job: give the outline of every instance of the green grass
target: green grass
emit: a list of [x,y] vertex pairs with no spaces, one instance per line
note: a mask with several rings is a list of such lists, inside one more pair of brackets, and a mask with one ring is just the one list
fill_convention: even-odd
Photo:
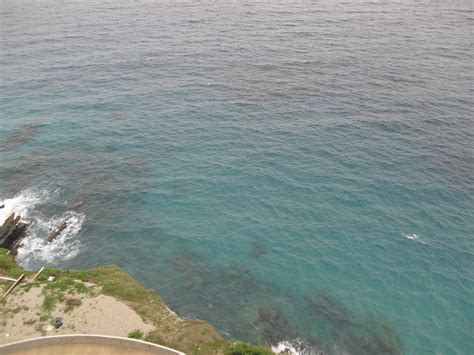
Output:
[[74,286],[75,282],[73,278],[69,277],[60,277],[56,276],[54,280],[54,281],[45,283],[45,289],[55,291],[63,292],[71,290]]
[[147,335],[144,340],[148,342],[154,343],[156,344],[165,345],[165,340],[161,337],[155,334],[150,333],[150,334]]
[[75,282],[74,285],[75,290],[79,293],[85,294],[85,293],[89,292],[89,288],[83,283],[79,282]]
[[39,320],[40,322],[44,322],[52,318],[48,315],[44,314],[40,316]]
[[27,272],[17,266],[13,258],[9,255],[7,255],[8,250],[3,248],[0,248],[0,270],[3,270],[5,274],[9,277],[14,278],[18,278],[21,274],[25,273],[27,275],[32,273],[28,272]]
[[44,300],[42,306],[43,310],[49,314],[54,308],[55,307],[56,299],[56,298],[49,295],[45,295]]
[[16,314],[23,310],[25,310],[25,311],[29,309],[29,307],[25,306],[18,306],[18,307],[11,309],[8,311],[9,313]]
[[112,265],[110,266],[102,266],[94,269],[88,270],[71,272],[72,275],[83,282],[89,282],[97,284],[102,287],[102,293],[116,297],[123,300],[138,303],[148,302],[153,299],[156,303],[160,301],[159,297],[151,290],[146,290],[127,274],[116,266]]
[[165,325],[167,326],[163,327],[163,330],[165,333],[169,333],[173,332],[173,328],[169,327],[171,326]]
[[80,306],[82,303],[81,299],[75,298],[70,298],[65,300],[66,308],[65,306],[64,312],[68,313],[69,312],[76,307]]
[[142,339],[143,337],[143,333],[141,331],[137,330],[134,331],[128,334],[128,338],[138,339]]
[[[64,271],[56,269],[45,268],[36,280],[20,285],[22,291],[27,292],[32,287],[43,286],[44,299],[41,311],[38,315],[40,322],[37,326],[41,330],[41,322],[52,320],[51,313],[57,304],[64,304],[66,313],[81,305],[80,295],[88,294],[93,296],[98,293],[111,296],[124,302],[134,309],[143,320],[156,325],[156,329],[148,334],[145,338],[146,341],[163,345],[178,349],[190,355],[209,355],[213,354],[240,355],[271,355],[272,353],[268,348],[246,344],[241,342],[232,342],[224,340],[210,325],[205,322],[197,320],[180,320],[170,313],[167,307],[155,292],[144,288],[126,273],[116,266],[102,266],[91,269],[78,271]],[[0,274],[11,277],[17,277],[23,273],[28,277],[36,274],[19,268],[12,257],[6,254],[7,250],[0,248]],[[144,339],[144,334],[137,330],[129,334],[129,338]],[[88,287],[82,282],[89,282],[97,286]],[[0,315],[4,312],[0,301]],[[47,281],[50,276],[54,277],[53,281]]]

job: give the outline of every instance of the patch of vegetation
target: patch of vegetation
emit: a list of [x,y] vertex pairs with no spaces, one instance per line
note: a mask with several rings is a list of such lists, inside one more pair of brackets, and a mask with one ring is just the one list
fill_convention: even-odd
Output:
[[67,314],[69,312],[76,307],[80,306],[82,303],[81,299],[77,298],[69,298],[65,300],[65,304],[66,306],[64,310]]
[[102,293],[113,296],[120,299],[136,303],[150,302],[151,299],[155,302],[161,302],[160,298],[155,294],[153,290],[147,290],[142,287],[131,277],[116,266],[112,265],[113,266],[103,266],[88,270],[71,272],[72,275],[83,282],[92,282],[102,287]]
[[174,331],[173,330],[169,325],[165,325],[167,326],[163,327],[163,331],[166,333],[170,333]]
[[225,354],[228,355],[273,355],[273,352],[269,349],[265,347],[252,345],[240,342],[233,342],[229,348],[225,350]]
[[9,313],[16,314],[23,310],[27,310],[30,309],[26,306],[18,306],[18,307],[8,310]]
[[[221,338],[212,338],[212,341],[202,341],[193,343],[188,346],[186,353],[189,354],[203,355],[212,354],[222,354],[224,350],[229,347],[229,343]],[[175,348],[179,348],[179,345],[176,345]]]
[[[29,278],[29,282],[19,285],[22,291],[28,291],[33,287],[43,286],[43,292],[44,298],[41,313],[37,313],[40,321],[35,323],[37,330],[43,332],[44,323],[53,321],[51,314],[57,304],[64,303],[66,313],[81,304],[81,297],[77,297],[78,294],[88,294],[93,296],[100,291],[101,294],[111,296],[125,303],[137,312],[143,320],[150,324],[154,324],[157,328],[145,336],[138,330],[129,334],[130,338],[140,339],[174,348],[190,355],[220,355],[225,354],[237,355],[241,354],[250,355],[264,355],[271,354],[268,349],[242,343],[225,341],[215,329],[206,322],[197,320],[181,320],[172,312],[168,308],[154,291],[145,289],[126,273],[116,266],[102,266],[87,270],[75,271],[67,271],[45,268],[35,282],[30,279],[36,273],[25,271],[17,266],[14,260],[10,255],[6,255],[7,249],[0,249],[0,274],[11,277],[17,277],[23,273]],[[88,288],[83,282],[89,282],[95,285]],[[50,276],[54,277],[54,281],[47,281]],[[0,314],[4,310],[0,309]]]
[[47,281],[48,277],[45,273],[41,273],[40,276],[39,274],[36,280],[42,282],[43,282]]
[[7,255],[8,250],[3,248],[0,248],[0,268],[7,277],[16,278],[18,278],[21,274],[25,273],[27,275],[32,273],[25,271],[17,266],[13,258],[9,255]]
[[64,277],[60,277],[56,276],[54,281],[50,282],[46,282],[45,289],[50,290],[62,292],[68,291],[72,290],[75,285],[75,282],[73,278],[65,276]]
[[128,334],[129,339],[130,338],[137,339],[142,339],[143,337],[143,333],[141,331],[137,330],[134,331]]
[[42,307],[45,312],[50,313],[54,308],[56,301],[57,300],[53,297],[49,295],[46,295],[43,302]]
[[31,288],[39,286],[37,282],[30,282],[26,284],[21,284],[17,287],[21,288],[24,293],[25,293],[29,292]]
[[137,310],[137,312],[140,316],[142,319],[142,320],[146,321],[149,317],[150,318],[149,310],[145,308],[141,308]]
[[45,322],[50,319],[52,319],[51,316],[44,314],[42,315],[41,315],[39,319],[41,323],[42,322]]
[[156,344],[165,345],[165,340],[161,337],[153,333],[149,333],[145,338],[144,340],[148,342],[154,343]]
[[75,290],[80,293],[84,294],[88,292],[89,290],[89,288],[83,283],[79,282],[75,282],[74,285]]

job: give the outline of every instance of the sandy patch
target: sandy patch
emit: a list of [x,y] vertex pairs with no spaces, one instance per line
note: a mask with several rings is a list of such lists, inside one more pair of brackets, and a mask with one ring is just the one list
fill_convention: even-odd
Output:
[[63,325],[58,329],[53,329],[51,319],[44,319],[44,313],[42,309],[44,298],[41,287],[33,287],[28,290],[15,290],[7,299],[5,304],[0,306],[0,344],[46,335],[71,334],[92,334],[111,335],[127,337],[129,333],[139,329],[144,335],[153,330],[154,326],[144,322],[140,316],[126,304],[112,297],[104,295],[93,296],[89,295],[73,295],[81,300],[81,304],[66,312],[64,304],[57,305],[50,314],[53,318],[58,317],[62,318]]
[[123,336],[127,336],[131,331],[138,330],[145,334],[154,329],[154,326],[145,323],[135,311],[123,303],[110,296],[100,295],[93,298],[86,298],[82,300],[82,304],[63,316],[63,327],[53,332],[64,333],[84,333]]
[[41,293],[41,288],[31,288],[29,292],[18,295],[13,291],[6,300],[6,304],[1,306],[0,319],[0,344],[1,344],[34,337],[41,335],[36,328],[39,323],[39,313],[43,300],[43,296]]

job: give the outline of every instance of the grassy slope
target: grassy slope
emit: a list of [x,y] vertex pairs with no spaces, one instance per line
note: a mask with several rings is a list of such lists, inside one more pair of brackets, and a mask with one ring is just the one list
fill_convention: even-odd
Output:
[[[45,299],[42,310],[44,319],[48,319],[50,310],[58,303],[63,303],[67,299],[66,294],[72,291],[79,293],[94,293],[95,288],[88,288],[75,280],[92,283],[100,287],[100,293],[112,296],[119,300],[123,301],[138,313],[147,323],[155,325],[155,330],[142,337],[145,340],[174,348],[190,354],[202,354],[263,355],[272,354],[267,348],[252,346],[238,342],[225,341],[214,328],[204,321],[196,320],[183,320],[173,313],[153,290],[146,290],[125,272],[115,266],[103,266],[91,269],[78,271],[64,271],[56,269],[45,269],[40,276],[37,281],[32,281],[33,272],[26,271],[17,266],[13,258],[6,254],[7,249],[0,249],[0,275],[16,278],[23,273],[31,279],[27,283],[20,286],[24,288],[43,284]],[[47,276],[54,276],[56,280],[52,283],[46,282]],[[141,338],[142,334],[131,334],[132,337]]]

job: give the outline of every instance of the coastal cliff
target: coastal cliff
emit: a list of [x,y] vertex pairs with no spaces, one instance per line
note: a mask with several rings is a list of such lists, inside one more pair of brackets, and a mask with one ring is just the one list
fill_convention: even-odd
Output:
[[[17,265],[7,249],[0,249],[0,276],[14,278],[18,278],[21,274],[25,274],[24,279],[6,299],[0,303],[0,344],[40,336],[61,334],[90,333],[131,337],[167,346],[191,354],[273,354],[269,349],[234,341],[227,341],[208,323],[198,320],[183,320],[167,306],[153,290],[146,290],[125,272],[113,265],[78,271],[66,271],[55,269],[45,269],[34,279],[35,273],[24,270]],[[2,294],[10,287],[10,283],[2,281],[0,287]],[[57,328],[53,325],[58,317],[63,325]]]

